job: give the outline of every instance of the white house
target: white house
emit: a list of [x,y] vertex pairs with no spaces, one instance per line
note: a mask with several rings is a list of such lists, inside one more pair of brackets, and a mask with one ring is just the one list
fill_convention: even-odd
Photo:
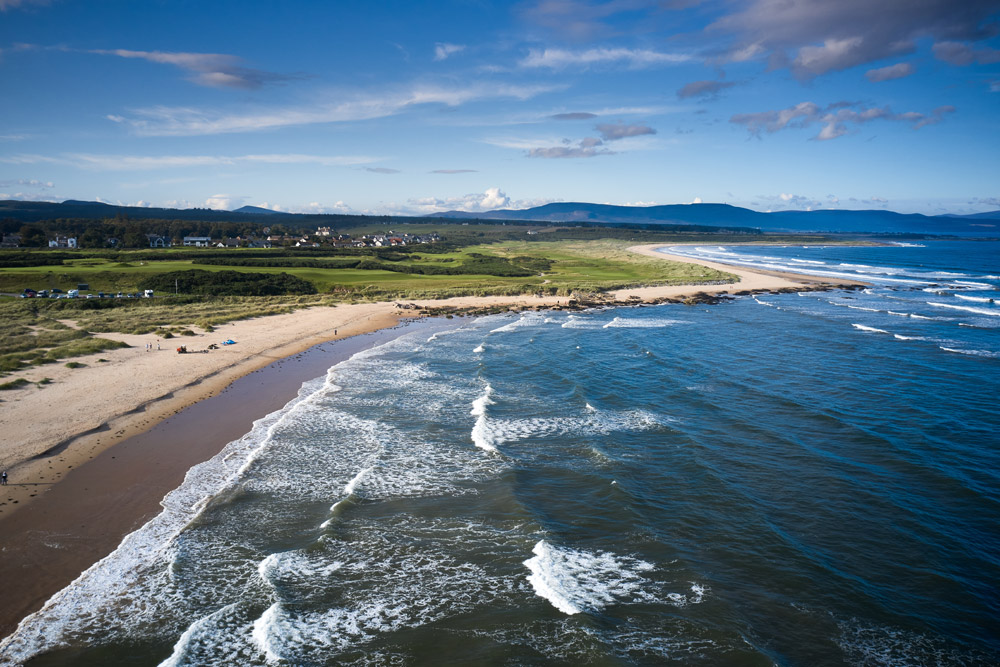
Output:
[[183,239],[183,245],[187,246],[206,247],[210,246],[212,241],[210,237],[190,236],[185,236]]
[[74,237],[66,237],[58,236],[53,240],[49,240],[48,247],[53,248],[58,248],[77,249],[77,239]]

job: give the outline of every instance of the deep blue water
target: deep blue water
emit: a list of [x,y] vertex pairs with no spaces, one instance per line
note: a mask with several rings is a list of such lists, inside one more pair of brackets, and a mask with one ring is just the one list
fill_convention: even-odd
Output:
[[868,290],[749,296],[716,306],[665,306],[478,318],[436,335],[410,334],[339,364],[215,459],[192,470],[185,485],[164,499],[165,512],[24,623],[4,647],[7,660],[37,656],[31,664],[221,664],[977,665],[1000,664],[1000,415],[1000,306],[1000,244],[931,242],[919,247],[678,248],[673,251],[751,265],[839,274],[873,282]]

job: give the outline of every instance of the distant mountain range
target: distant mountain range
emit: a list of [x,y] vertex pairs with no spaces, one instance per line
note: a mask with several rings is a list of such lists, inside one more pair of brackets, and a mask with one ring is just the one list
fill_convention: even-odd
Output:
[[254,207],[242,207],[253,211],[236,212],[197,208],[187,209],[156,208],[120,206],[96,202],[69,200],[62,202],[35,202],[12,200],[2,200],[0,204],[0,219],[9,218],[26,222],[63,218],[96,219],[112,218],[121,215],[134,219],[151,219],[215,221],[264,221],[276,215],[288,215]]
[[904,214],[881,210],[836,210],[760,212],[725,204],[701,204],[634,207],[570,202],[556,203],[520,210],[505,209],[473,214],[457,211],[435,214],[434,217],[493,220],[531,220],[558,223],[594,223],[601,222],[635,224],[683,224],[750,227],[764,231],[910,233],[973,235],[1000,235],[1000,211],[967,215],[926,216],[919,214]]
[[1000,236],[1000,211],[963,215],[928,216],[880,210],[837,210],[760,212],[725,204],[699,204],[638,207],[566,202],[519,210],[507,209],[475,213],[452,211],[419,218],[400,216],[351,216],[283,213],[255,206],[244,206],[233,211],[128,207],[95,202],[68,200],[60,203],[0,200],[0,218],[26,222],[64,218],[101,219],[123,215],[133,219],[166,219],[273,223],[279,218],[291,225],[309,228],[363,223],[367,221],[425,221],[429,218],[469,221],[529,221],[562,224],[604,224],[648,226],[665,225],[686,225],[757,229],[767,232],[828,232],[953,235],[966,236]]
[[249,214],[266,215],[288,215],[282,212],[255,206],[251,206],[247,205],[233,210],[233,213]]

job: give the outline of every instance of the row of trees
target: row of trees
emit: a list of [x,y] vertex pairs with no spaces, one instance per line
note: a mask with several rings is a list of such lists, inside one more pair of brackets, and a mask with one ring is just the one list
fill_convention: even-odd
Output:
[[146,220],[131,220],[124,216],[100,220],[63,218],[26,223],[10,218],[0,221],[0,230],[5,235],[17,233],[21,236],[20,244],[24,247],[47,247],[49,240],[59,236],[75,237],[80,248],[107,248],[109,238],[117,239],[120,247],[131,248],[149,247],[148,235],[153,234],[178,241],[187,236],[204,236],[215,238],[261,236],[266,233],[283,235],[309,233],[305,229],[279,224],[267,226],[253,222],[210,222],[206,221],[150,219]]

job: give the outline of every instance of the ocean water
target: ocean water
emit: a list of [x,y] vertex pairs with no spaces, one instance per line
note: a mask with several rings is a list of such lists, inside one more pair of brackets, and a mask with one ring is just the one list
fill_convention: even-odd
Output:
[[895,247],[674,248],[678,252],[742,264],[854,277],[873,283],[868,289],[743,297],[716,306],[664,306],[471,318],[435,335],[413,333],[357,355],[303,386],[297,398],[211,460],[191,470],[183,486],[164,499],[164,511],[25,622],[0,648],[6,665],[397,665],[420,664],[724,665],[988,665],[1000,662],[1000,305],[1000,243],[931,243]]

